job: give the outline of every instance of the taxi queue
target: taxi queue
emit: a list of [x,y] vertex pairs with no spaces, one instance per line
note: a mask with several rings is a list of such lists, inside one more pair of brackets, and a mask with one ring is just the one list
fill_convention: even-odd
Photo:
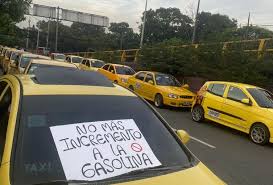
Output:
[[[52,53],[50,58],[20,51],[12,48],[1,47],[0,51],[1,53],[0,63],[5,74],[27,74],[32,72],[38,66],[63,66],[77,68],[86,71],[97,71],[114,83],[131,90],[141,97],[149,101],[153,102],[156,107],[160,108],[167,106],[186,108],[191,108],[192,118],[195,122],[200,122],[205,120],[209,120],[243,132],[249,135],[249,137],[255,144],[264,145],[268,143],[273,143],[273,96],[270,91],[257,87],[245,84],[224,82],[209,82],[202,87],[196,94],[192,92],[187,84],[181,84],[176,78],[171,75],[152,71],[140,71],[136,73],[131,67],[118,64],[109,64],[97,59],[84,58],[79,56],[69,55],[65,56],[64,54],[56,53]],[[51,59],[59,62],[55,62],[45,61]],[[33,58],[41,60],[35,61],[30,62]],[[67,66],[68,63],[72,66]]]
[[[189,141],[190,137],[185,131],[173,129],[146,101],[135,94],[140,94],[144,98],[152,100],[150,93],[139,93],[145,83],[156,88],[149,90],[155,93],[158,88],[162,94],[155,106],[162,106],[164,101],[172,105],[172,99],[185,99],[190,103],[194,95],[185,87],[181,87],[180,83],[172,76],[160,73],[142,71],[135,74],[134,70],[127,66],[114,64],[106,64],[102,61],[91,59],[85,59],[75,56],[65,56],[61,54],[53,53],[54,60],[33,54],[6,48],[1,50],[1,65],[7,75],[0,77],[0,185],[12,185],[87,184],[106,184],[139,185],[153,184],[162,185],[168,184],[177,185],[181,184],[190,185],[208,184],[213,185],[224,185],[225,183],[213,173],[189,151],[185,144]],[[75,124],[80,137],[76,139],[66,139],[68,149],[62,150],[58,144],[61,140],[55,138],[64,134],[72,138],[71,130],[63,131],[64,128],[74,128]],[[107,134],[96,133],[101,123],[101,129],[110,132]],[[182,101],[176,102],[176,106],[191,106]],[[161,89],[161,85],[170,85],[171,92],[167,92],[169,88]],[[120,86],[132,82],[129,90]],[[132,84],[136,76],[140,77],[138,84]],[[175,97],[180,92],[189,97]],[[74,151],[76,144],[81,150]],[[62,133],[55,134],[59,127]],[[70,160],[62,160],[65,155]]]

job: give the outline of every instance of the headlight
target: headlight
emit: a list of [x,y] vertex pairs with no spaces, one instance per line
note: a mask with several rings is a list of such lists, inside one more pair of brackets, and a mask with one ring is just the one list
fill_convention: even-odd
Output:
[[122,84],[123,83],[127,83],[128,81],[128,79],[122,78],[121,79]]
[[178,95],[173,94],[169,94],[168,96],[169,98],[178,99]]

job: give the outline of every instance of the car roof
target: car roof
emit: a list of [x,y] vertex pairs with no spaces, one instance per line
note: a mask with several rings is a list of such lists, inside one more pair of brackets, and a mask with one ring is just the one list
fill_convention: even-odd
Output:
[[52,70],[48,69],[38,68],[34,73],[34,75],[17,75],[17,76],[23,87],[23,94],[26,95],[94,95],[117,96],[127,96],[136,97],[136,95],[128,90],[118,85],[115,85],[105,77],[98,72],[82,71],[77,69],[71,68],[57,68]]
[[53,55],[64,55],[65,56],[63,53],[50,53]]
[[57,61],[53,60],[39,59],[32,59],[31,61],[32,65],[33,63],[36,64],[41,64],[48,65],[57,66],[68,67],[77,68],[77,66],[71,63]]
[[51,58],[46,56],[29,53],[25,53],[25,52],[21,54],[22,56],[27,57],[36,57],[42,59],[51,59]]
[[132,68],[130,66],[119,64],[112,63],[108,63],[104,65],[110,65],[124,67],[128,67]]
[[[171,74],[168,74],[160,72],[152,71],[140,71],[137,73],[143,72],[148,73],[161,74],[165,75],[169,75]],[[171,75],[171,76],[172,76],[173,75]]]
[[75,55],[67,55],[67,57],[76,57],[83,58],[83,57]]
[[226,84],[235,86],[239,86],[245,88],[257,88],[257,86],[247,84],[241,83],[232,82],[222,81],[209,81],[206,83],[215,83]]

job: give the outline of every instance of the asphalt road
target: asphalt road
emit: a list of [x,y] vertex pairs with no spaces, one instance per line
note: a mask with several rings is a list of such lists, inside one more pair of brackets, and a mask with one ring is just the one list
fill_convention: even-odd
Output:
[[183,110],[175,108],[165,108],[163,109],[157,109],[161,114],[169,123],[173,127],[177,129],[185,129],[193,138],[187,145],[188,147],[194,154],[197,157],[219,177],[227,183],[231,185],[273,185],[273,145],[261,146],[256,145],[249,140],[248,135],[239,132],[221,125],[211,122],[197,123],[192,121],[190,110]]

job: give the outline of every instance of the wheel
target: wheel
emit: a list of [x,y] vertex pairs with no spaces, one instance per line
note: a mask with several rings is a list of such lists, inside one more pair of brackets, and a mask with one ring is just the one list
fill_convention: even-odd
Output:
[[251,139],[255,144],[264,145],[268,143],[270,138],[270,134],[268,129],[265,125],[261,124],[255,124],[251,127],[250,132],[250,137]]
[[163,98],[161,94],[157,94],[155,97],[154,103],[156,107],[160,108],[163,107],[164,103],[163,105]]
[[132,91],[134,91],[134,87],[131,85],[130,84],[129,89]]
[[200,122],[204,120],[204,108],[203,110],[202,106],[198,105],[196,106],[194,106],[192,112],[192,119],[196,122]]
[[115,80],[114,83],[117,84],[118,84],[118,81]]

